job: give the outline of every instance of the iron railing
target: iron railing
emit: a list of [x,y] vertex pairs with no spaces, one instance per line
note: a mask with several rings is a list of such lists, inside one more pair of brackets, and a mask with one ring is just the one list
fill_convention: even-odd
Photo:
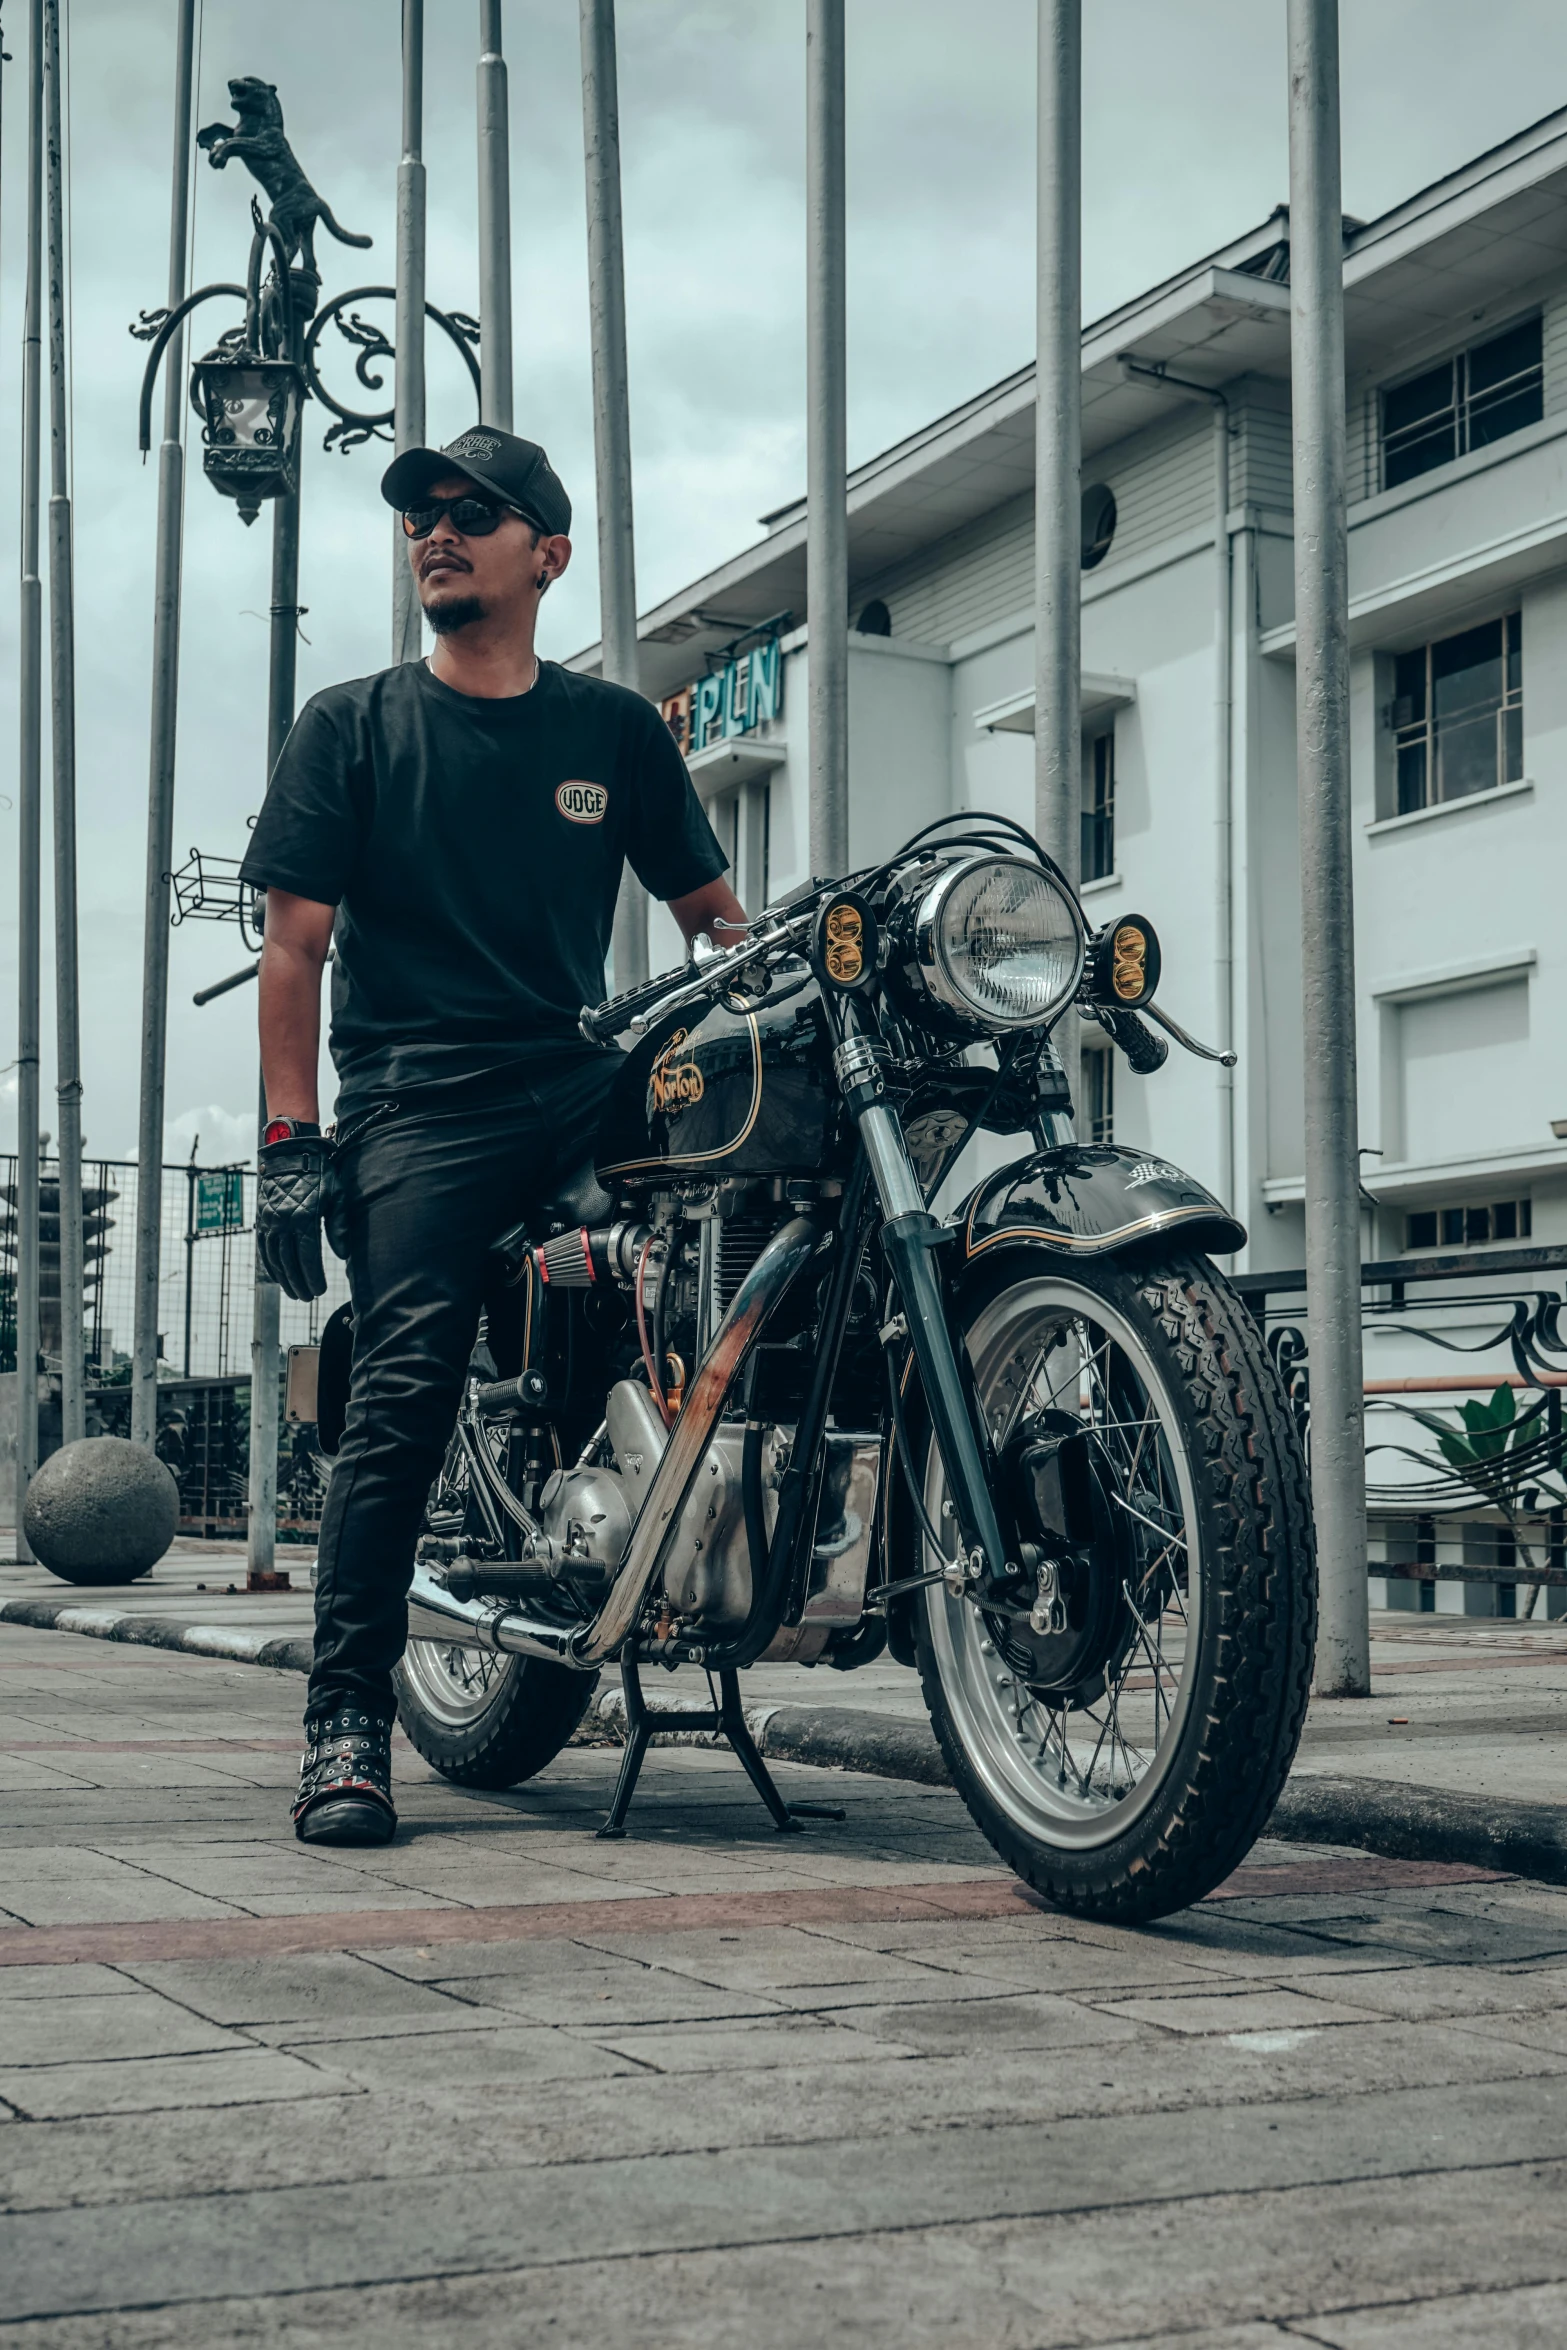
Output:
[[[1438,1584],[1463,1586],[1462,1611],[1506,1615],[1521,1611],[1567,1614],[1567,1545],[1561,1496],[1567,1496],[1567,1442],[1561,1402],[1567,1383],[1567,1335],[1561,1330],[1567,1245],[1538,1244],[1421,1254],[1365,1263],[1361,1269],[1367,1456],[1366,1497],[1371,1568],[1389,1605],[1436,1608]],[[1299,1268],[1239,1274],[1233,1282],[1261,1325],[1309,1451],[1311,1387],[1305,1276]],[[1458,1466],[1421,1415],[1435,1415],[1461,1440],[1464,1405],[1484,1406],[1504,1389],[1513,1416]],[[1450,1449],[1470,1455],[1474,1439]]]

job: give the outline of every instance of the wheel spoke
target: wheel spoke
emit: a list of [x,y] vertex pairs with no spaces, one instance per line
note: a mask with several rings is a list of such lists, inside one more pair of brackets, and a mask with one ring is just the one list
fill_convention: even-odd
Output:
[[1186,1546],[1183,1537],[1173,1533],[1171,1529],[1159,1526],[1142,1512],[1136,1509],[1121,1495],[1112,1495],[1111,1499],[1124,1511],[1153,1533],[1166,1542],[1184,1550]]
[[[1086,1704],[1067,1687],[1032,1687],[1019,1651],[1030,1643],[1026,1628],[987,1630],[979,1609],[938,1587],[917,1601],[954,1647],[952,1669],[942,1666],[943,1690],[955,1681],[964,1690],[965,1742],[980,1756],[989,1781],[1039,1834],[1044,1820],[1067,1842],[1101,1843],[1110,1832],[1104,1815],[1137,1798],[1157,1777],[1185,1716],[1185,1697],[1195,1652],[1192,1626],[1199,1587],[1179,1402],[1168,1395],[1142,1335],[1109,1300],[1085,1312],[1080,1288],[1065,1274],[1033,1286],[1039,1302],[1019,1318],[972,1326],[967,1340],[979,1401],[998,1446],[1008,1443],[1030,1414],[1062,1411],[1093,1440],[1095,1475],[1121,1529],[1109,1647],[1093,1683],[1099,1693]],[[938,1510],[946,1490],[933,1454],[926,1503]]]

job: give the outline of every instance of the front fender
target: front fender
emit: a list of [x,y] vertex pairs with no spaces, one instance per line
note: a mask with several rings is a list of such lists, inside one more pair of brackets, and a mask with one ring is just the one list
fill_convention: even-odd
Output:
[[1124,1146],[1070,1146],[1045,1149],[982,1180],[952,1219],[961,1235],[965,1262],[1006,1244],[1037,1244],[1072,1257],[1112,1254],[1155,1236],[1178,1231],[1182,1241],[1214,1254],[1228,1254],[1246,1245],[1246,1231],[1203,1186],[1169,1162]]

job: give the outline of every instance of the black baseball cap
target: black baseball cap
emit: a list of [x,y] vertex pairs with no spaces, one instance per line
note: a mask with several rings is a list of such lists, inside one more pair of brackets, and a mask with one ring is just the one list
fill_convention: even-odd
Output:
[[518,511],[549,536],[570,534],[572,503],[540,445],[490,426],[469,428],[443,449],[417,448],[399,454],[382,477],[381,492],[389,505],[403,512],[427,497],[435,481],[456,472]]

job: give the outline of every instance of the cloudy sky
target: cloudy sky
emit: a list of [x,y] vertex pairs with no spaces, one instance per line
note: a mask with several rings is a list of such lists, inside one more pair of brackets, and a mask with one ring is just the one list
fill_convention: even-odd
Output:
[[[647,605],[757,535],[755,518],[803,488],[803,0],[620,0],[621,82],[640,592]],[[154,484],[134,445],[142,349],[125,328],[165,292],[174,0],[61,0],[69,31],[74,452],[85,1126],[93,1153],[135,1152]],[[850,456],[859,459],[1026,360],[1031,342],[1033,0],[849,0]],[[1084,309],[1091,318],[1261,218],[1287,193],[1283,0],[1086,0]],[[562,656],[597,635],[576,5],[570,0],[508,0],[518,427],[546,442],[578,505],[577,562],[545,608],[544,651]],[[1346,0],[1345,207],[1368,217],[1567,100],[1567,10],[1542,0]],[[296,151],[344,225],[374,236],[368,255],[319,241],[328,289],[390,277],[399,114],[396,0],[204,0],[198,123],[227,117],[226,77],[255,72],[277,84]],[[237,854],[263,788],[269,528],[247,530],[195,477],[188,492],[176,844]],[[307,446],[301,695],[388,658],[391,554],[376,451],[322,455],[319,422]],[[252,989],[197,1012],[190,993],[242,959],[231,929],[193,924],[173,939],[169,1090],[171,1156],[249,1153],[254,1063]],[[471,0],[430,0],[427,87],[431,299],[477,308],[473,102],[478,10]],[[0,479],[15,482],[25,147],[25,14],[10,0],[0,188]],[[15,1053],[15,562],[0,592],[0,1034]],[[201,165],[196,180],[195,283],[241,271],[251,182]],[[473,416],[458,362],[431,354],[431,434],[447,439]],[[0,1147],[14,1146],[14,1075],[0,1076]],[[52,1124],[52,994],[46,973],[45,1124]]]

